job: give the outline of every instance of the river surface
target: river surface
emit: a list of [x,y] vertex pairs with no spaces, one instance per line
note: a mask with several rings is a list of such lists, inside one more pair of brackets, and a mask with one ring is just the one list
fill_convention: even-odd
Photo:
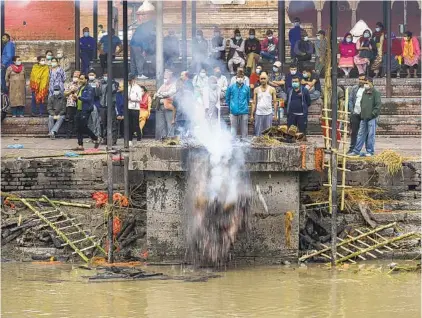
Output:
[[[260,267],[233,269],[218,273],[221,277],[211,279],[206,282],[192,282],[168,280],[92,283],[82,276],[95,274],[95,271],[89,271],[68,264],[60,265],[45,265],[26,263],[2,263],[1,292],[1,317],[69,317],[82,318],[93,317],[98,318],[155,317],[215,317],[353,317],[406,318],[421,317],[421,274],[415,273],[387,274],[387,263],[373,263],[364,265],[358,270],[356,266],[341,270],[333,271],[321,265],[315,265],[304,268],[280,266],[276,267]],[[191,269],[173,266],[171,267],[144,267],[149,271],[158,271],[173,275],[192,275]]]

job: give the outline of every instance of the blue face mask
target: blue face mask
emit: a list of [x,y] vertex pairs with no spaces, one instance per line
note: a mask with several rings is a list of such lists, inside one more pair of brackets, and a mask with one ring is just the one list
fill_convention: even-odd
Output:
[[105,81],[109,80],[108,79],[108,77],[104,76],[103,79]]
[[303,77],[306,78],[308,78],[308,74],[307,73],[303,73]]
[[88,37],[89,36],[89,32],[84,32],[84,37]]
[[255,37],[255,35],[249,35],[250,40],[251,39],[254,39]]
[[292,85],[293,88],[298,88],[300,84],[298,83],[300,82],[293,82]]

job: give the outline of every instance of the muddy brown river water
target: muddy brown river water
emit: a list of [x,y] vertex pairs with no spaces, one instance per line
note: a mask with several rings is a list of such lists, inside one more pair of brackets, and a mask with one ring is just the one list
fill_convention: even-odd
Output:
[[[358,272],[356,267],[335,271],[329,270],[322,265],[313,265],[306,268],[299,268],[292,266],[240,268],[218,273],[222,277],[210,279],[206,282],[191,282],[167,280],[95,283],[89,282],[81,276],[95,274],[95,272],[81,269],[74,265],[41,265],[26,263],[1,263],[1,317],[7,318],[38,317],[112,318],[141,317],[296,317],[371,317],[379,318],[398,317],[414,318],[421,317],[421,274],[414,273],[387,274],[387,263],[377,263],[365,264]],[[171,267],[145,267],[149,271],[159,271],[171,275],[192,275],[192,269],[173,266]]]

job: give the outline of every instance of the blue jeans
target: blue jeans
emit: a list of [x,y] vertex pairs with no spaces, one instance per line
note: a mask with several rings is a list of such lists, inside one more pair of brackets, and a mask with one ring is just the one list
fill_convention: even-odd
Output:
[[266,59],[274,62],[275,61],[277,60],[277,56],[264,51],[260,51],[262,52],[260,54],[263,59]]
[[23,116],[24,114],[24,107],[22,106],[17,106],[15,107],[11,107],[12,116]]
[[38,111],[36,102],[35,97],[35,92],[32,92],[32,97],[31,104],[32,114],[39,115],[37,114],[42,115],[44,112],[44,104],[42,103],[39,104],[39,111]]
[[360,153],[365,143],[366,152],[372,155],[374,154],[375,138],[376,131],[377,125],[377,118],[373,118],[375,119],[367,120],[362,120],[361,119],[358,133],[357,140],[355,147],[353,151],[354,153],[358,154]]
[[48,124],[49,132],[50,134],[54,132],[56,135],[60,128],[65,118],[65,116],[60,114],[59,119],[55,120],[54,117],[55,116],[49,115],[49,119]]

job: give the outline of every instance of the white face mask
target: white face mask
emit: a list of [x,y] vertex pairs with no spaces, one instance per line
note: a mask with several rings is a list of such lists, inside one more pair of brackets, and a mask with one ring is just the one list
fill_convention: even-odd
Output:
[[273,37],[272,36],[268,36],[268,40],[272,40]]
[[317,35],[317,39],[320,40],[321,39],[321,35]]
[[304,38],[304,41],[308,41],[308,37],[306,35]]
[[294,75],[298,72],[296,70],[292,70],[289,72],[293,75]]
[[20,61],[15,61],[15,65],[19,66],[19,64],[20,66],[22,62]]
[[300,24],[299,22],[295,22],[294,25],[295,26],[297,27],[301,25]]
[[346,42],[349,43],[353,42],[352,41],[352,39],[350,38],[346,38]]
[[249,35],[250,40],[251,39],[254,39],[255,37],[255,35]]
[[73,81],[74,83],[78,82],[78,77],[73,77]]
[[206,73],[202,72],[200,73],[200,77],[204,78],[205,76],[206,78]]
[[44,61],[40,61],[39,65],[40,64],[41,65],[45,65],[47,63]]
[[63,56],[63,54],[62,53],[58,53],[57,56],[57,58],[62,58]]
[[370,85],[368,84],[364,84],[364,87],[366,90],[370,89]]
[[261,73],[261,69],[256,69],[256,73],[259,74]]
[[57,67],[58,63],[57,65],[57,62],[52,62],[51,66],[52,64],[52,67]]
[[91,80],[91,81],[95,79],[95,76],[91,76],[93,75],[89,76],[89,80]]
[[278,72],[279,68],[278,67],[274,67],[272,68],[274,72]]
[[381,29],[378,27],[374,29],[377,31],[378,33]]
[[244,80],[243,78],[236,78],[236,82],[239,84],[243,84]]
[[241,36],[236,36],[235,38],[236,40],[240,40],[241,38]]
[[58,96],[60,93],[60,91],[56,91],[56,90],[52,93],[56,96]]
[[169,79],[164,79],[164,83],[167,83],[165,84],[169,83]]

